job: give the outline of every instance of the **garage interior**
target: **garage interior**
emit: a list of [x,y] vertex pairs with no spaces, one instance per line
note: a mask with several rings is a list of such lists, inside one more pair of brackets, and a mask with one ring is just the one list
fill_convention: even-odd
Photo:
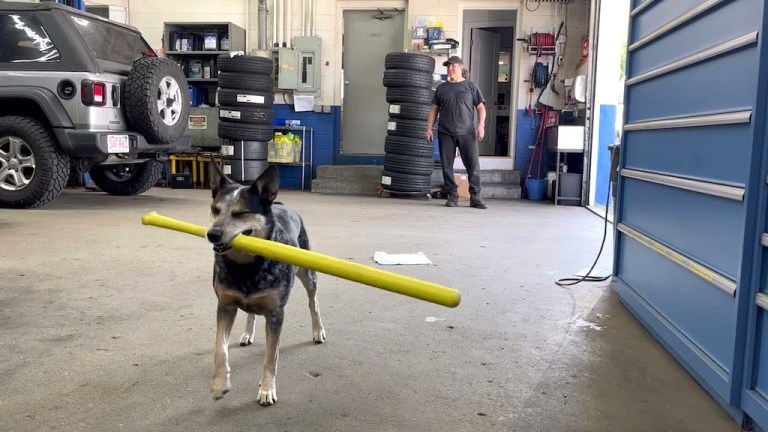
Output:
[[[157,54],[183,63],[190,84],[192,152],[171,157],[157,186],[138,196],[107,196],[91,186],[87,175],[74,179],[55,202],[41,209],[0,210],[0,430],[240,430],[251,428],[310,431],[411,430],[514,431],[715,431],[768,430],[768,398],[764,389],[765,272],[766,190],[765,115],[768,66],[764,65],[766,6],[758,0],[705,1],[627,0],[622,8],[606,0],[433,1],[419,0],[273,0],[134,2],[127,0],[60,2],[138,28]],[[236,344],[246,316],[239,312],[230,345],[232,389],[222,401],[211,399],[217,302],[211,284],[213,253],[205,240],[142,225],[141,217],[153,211],[204,227],[210,222],[211,193],[205,161],[213,157],[223,163],[227,174],[247,184],[270,164],[278,165],[282,184],[278,200],[299,211],[307,226],[313,251],[454,288],[463,294],[459,308],[445,308],[319,272],[319,302],[329,341],[314,345],[304,292],[297,283],[287,309],[277,376],[279,403],[263,408],[256,400],[265,342],[262,317],[252,347]],[[482,176],[490,209],[444,208],[437,154],[425,157],[434,164],[426,192],[391,191],[383,180],[392,110],[382,78],[387,52],[423,53],[435,59],[434,84],[446,79],[442,60],[460,54],[489,94],[488,139],[480,143]],[[178,49],[187,33],[227,34],[212,53],[238,52],[274,61],[274,131],[291,138],[271,142],[284,151],[249,157],[245,146],[230,150],[216,129],[228,122],[217,103],[221,87],[210,52]],[[425,254],[433,264],[383,267],[371,259],[376,251]],[[619,40],[603,43],[616,15],[626,20],[626,71],[619,72]],[[592,269],[611,276],[563,287],[554,282]],[[745,73],[741,80],[727,78],[735,64]],[[696,92],[705,82],[717,82],[716,91]],[[722,157],[722,142],[738,143]],[[458,157],[454,167],[459,178],[465,171]]]

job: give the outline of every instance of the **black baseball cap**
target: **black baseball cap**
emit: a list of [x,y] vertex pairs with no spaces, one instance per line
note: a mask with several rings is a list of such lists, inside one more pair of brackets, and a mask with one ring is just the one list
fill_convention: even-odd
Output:
[[450,64],[464,64],[462,59],[460,57],[456,56],[452,56],[449,58],[444,62],[443,61],[443,66],[447,66]]

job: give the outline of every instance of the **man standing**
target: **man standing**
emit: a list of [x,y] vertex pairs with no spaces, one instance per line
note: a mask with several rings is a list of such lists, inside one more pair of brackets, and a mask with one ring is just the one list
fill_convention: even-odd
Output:
[[[466,72],[462,59],[457,56],[452,56],[442,64],[447,67],[448,81],[439,85],[435,92],[428,120],[426,137],[429,142],[434,140],[433,127],[439,113],[438,137],[444,184],[448,197],[445,206],[454,207],[458,204],[458,188],[453,175],[453,165],[457,147],[469,178],[470,206],[479,209],[487,209],[486,204],[481,196],[479,152],[477,141],[482,140],[485,134],[484,128],[486,115],[485,100],[476,84],[466,78]],[[475,127],[475,109],[477,111],[478,123]]]

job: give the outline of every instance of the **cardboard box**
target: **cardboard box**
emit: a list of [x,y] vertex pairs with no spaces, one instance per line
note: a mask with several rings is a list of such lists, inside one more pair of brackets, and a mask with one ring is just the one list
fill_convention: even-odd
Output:
[[463,201],[467,201],[470,199],[468,174],[454,174],[454,179],[458,187],[458,191],[459,199]]

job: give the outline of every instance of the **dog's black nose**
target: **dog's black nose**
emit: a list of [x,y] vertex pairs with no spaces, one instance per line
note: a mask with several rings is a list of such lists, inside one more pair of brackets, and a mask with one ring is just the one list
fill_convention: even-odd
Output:
[[212,243],[221,243],[223,235],[223,230],[219,228],[212,228],[208,230],[206,235],[208,240]]

